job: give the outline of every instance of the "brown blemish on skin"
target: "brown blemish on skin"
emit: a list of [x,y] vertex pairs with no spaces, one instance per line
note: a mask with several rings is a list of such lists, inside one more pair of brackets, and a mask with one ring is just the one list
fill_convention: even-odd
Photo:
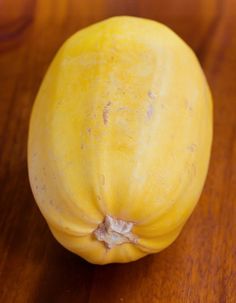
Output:
[[118,111],[123,111],[128,109],[128,107],[124,106],[122,107],[120,107],[119,106]]
[[187,150],[190,152],[195,152],[195,151],[197,147],[197,145],[193,143],[187,146]]
[[160,106],[162,110],[165,108],[165,105],[162,103]]
[[91,128],[88,128],[87,130],[90,135],[91,133]]
[[104,107],[103,112],[103,121],[105,125],[108,123],[109,114],[111,103],[112,102],[108,102]]
[[187,98],[185,102],[186,108],[189,112],[192,112],[193,108],[188,99]]
[[153,105],[151,104],[148,105],[147,113],[147,117],[150,119],[152,117],[154,109],[153,111]]
[[82,144],[81,143],[80,147],[83,151],[84,148],[84,145]]
[[149,98],[154,99],[156,99],[157,95],[153,92],[152,91],[148,91],[148,94]]

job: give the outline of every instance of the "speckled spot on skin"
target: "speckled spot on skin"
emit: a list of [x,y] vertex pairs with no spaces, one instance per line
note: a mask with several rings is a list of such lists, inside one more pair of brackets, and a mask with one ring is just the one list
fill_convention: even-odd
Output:
[[61,101],[63,100],[58,100],[56,104],[57,107],[60,107],[63,102]]
[[190,112],[192,112],[193,108],[189,100],[187,99],[186,98],[185,103],[186,109]]
[[90,136],[91,133],[91,128],[88,128],[87,131]]
[[147,117],[150,119],[152,116],[154,111],[153,106],[154,105],[150,104],[148,106],[147,113]]
[[187,146],[187,150],[190,152],[195,152],[197,147],[198,146],[194,143],[191,144]]
[[128,107],[124,106],[122,107],[120,107],[119,106],[118,111],[124,111],[128,109]]
[[80,147],[82,151],[84,148],[84,144],[81,144]]
[[148,95],[150,99],[156,99],[157,95],[153,92],[152,91],[148,91]]
[[165,108],[165,105],[162,103],[161,102],[160,107],[162,110]]
[[103,121],[105,125],[108,123],[109,114],[111,103],[112,102],[108,102],[104,107],[103,112]]

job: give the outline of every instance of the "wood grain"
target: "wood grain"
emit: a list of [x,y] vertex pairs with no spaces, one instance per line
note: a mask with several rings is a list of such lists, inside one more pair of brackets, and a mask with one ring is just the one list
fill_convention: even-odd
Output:
[[[49,303],[58,302],[105,303],[178,302],[236,303],[236,105],[236,86],[235,82],[236,60],[236,2],[232,0],[167,0],[163,1],[151,0],[63,0],[59,1],[47,0],[0,0],[0,193],[0,302],[34,303]],[[28,181],[26,161],[26,148],[29,116],[33,102],[41,81],[49,64],[58,48],[71,34],[83,27],[113,15],[132,15],[145,17],[164,22],[174,30],[194,49],[200,60],[213,92],[215,111],[213,152],[206,186],[198,205],[179,238],[171,247],[156,255],[152,255],[133,263],[123,265],[93,266],[62,248],[52,237],[33,199]]]

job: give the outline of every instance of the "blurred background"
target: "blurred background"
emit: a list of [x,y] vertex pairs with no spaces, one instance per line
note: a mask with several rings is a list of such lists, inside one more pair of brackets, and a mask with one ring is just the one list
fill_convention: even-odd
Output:
[[[236,76],[236,0],[33,0],[0,0],[0,302],[44,303],[63,302],[99,303],[124,302],[134,303],[149,302],[205,302],[236,302],[236,248],[234,239],[236,234]],[[80,29],[96,22],[115,15],[127,15],[145,17],[164,23],[172,29],[192,47],[199,59],[204,70],[213,93],[214,101],[214,141],[210,168],[205,188],[197,207],[177,241],[167,249],[159,254],[150,256],[136,262],[124,265],[94,266],[89,264],[62,248],[52,237],[34,202],[28,182],[26,158],[27,136],[30,112],[39,86],[48,67],[57,50],[68,37]]]

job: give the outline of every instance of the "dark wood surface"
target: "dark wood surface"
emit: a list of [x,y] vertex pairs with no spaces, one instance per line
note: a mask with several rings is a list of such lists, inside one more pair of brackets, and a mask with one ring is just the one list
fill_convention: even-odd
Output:
[[[236,111],[236,1],[232,0],[142,0],[54,0],[0,0],[0,7],[0,302],[34,303],[75,303],[111,303],[196,302],[211,303],[236,302]],[[167,249],[157,255],[152,255],[133,263],[121,265],[96,266],[91,265],[62,248],[52,237],[32,197],[27,174],[26,151],[28,124],[31,108],[41,81],[49,64],[58,48],[66,38],[76,31],[85,26],[113,15],[132,15],[146,17],[163,22],[172,28],[195,50],[206,74],[214,96],[214,141],[210,168],[205,188],[197,207],[177,241]]]

